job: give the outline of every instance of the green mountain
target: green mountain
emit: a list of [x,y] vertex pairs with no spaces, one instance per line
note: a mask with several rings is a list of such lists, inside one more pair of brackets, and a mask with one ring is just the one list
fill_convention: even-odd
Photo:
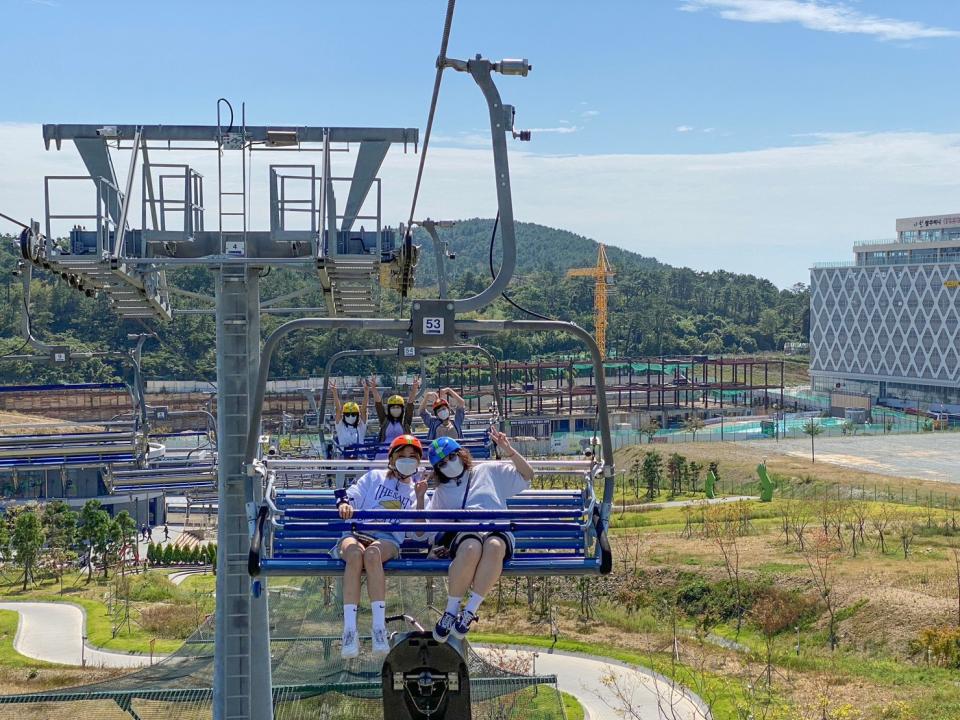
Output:
[[[608,353],[619,356],[752,352],[781,348],[785,341],[803,340],[808,336],[809,294],[804,286],[781,291],[767,280],[723,271],[701,272],[665,265],[654,259],[608,245],[608,256],[616,274],[609,294]],[[158,337],[145,345],[143,367],[147,378],[186,379],[215,377],[214,324],[210,315],[182,315],[162,325],[117,319],[103,298],[86,298],[50,274],[35,272],[32,288],[31,322],[35,335],[45,341],[66,343],[76,350],[102,351],[128,348],[127,334],[155,329]],[[521,307],[549,317],[573,321],[593,331],[593,282],[588,278],[566,278],[566,269],[596,265],[597,243],[586,237],[532,223],[517,223],[518,265],[508,295]],[[492,219],[470,219],[439,231],[457,258],[448,262],[452,297],[472,295],[489,285],[489,254]],[[340,349],[390,346],[394,341],[373,334],[339,331],[322,334],[299,333],[283,346],[270,369],[273,377],[318,376],[330,354]],[[70,363],[67,367],[0,360],[0,383],[109,380],[126,373],[119,359],[95,358]],[[0,246],[0,356],[19,353],[22,298],[19,278],[12,277],[19,253],[9,235]],[[551,354],[583,352],[582,345],[558,333],[508,333],[483,340],[501,357],[518,360]],[[311,274],[275,268],[262,280],[262,296],[269,299],[313,283]],[[434,250],[428,237],[421,231],[415,240],[423,246],[417,273],[417,296],[432,296],[436,281]],[[170,274],[171,284],[197,292],[212,293],[213,277],[202,268],[183,268]],[[501,299],[480,313],[480,317],[528,318],[525,312]],[[361,359],[342,367],[348,372],[393,371],[396,362]],[[385,291],[384,315],[396,316],[397,299]],[[262,323],[265,334],[289,318],[265,316]],[[305,304],[322,305],[319,292],[298,299]],[[195,307],[194,300],[175,298],[178,307]],[[499,268],[499,236],[494,244],[494,266]]]

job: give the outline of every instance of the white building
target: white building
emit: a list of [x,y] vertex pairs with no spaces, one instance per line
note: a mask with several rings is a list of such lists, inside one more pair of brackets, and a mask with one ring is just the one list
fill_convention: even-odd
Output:
[[875,398],[895,398],[932,403],[960,403],[960,213],[949,215],[898,219],[896,240],[860,242],[854,245],[855,260],[851,262],[815,264],[811,271],[811,298],[810,373],[814,390],[840,389],[866,393]]

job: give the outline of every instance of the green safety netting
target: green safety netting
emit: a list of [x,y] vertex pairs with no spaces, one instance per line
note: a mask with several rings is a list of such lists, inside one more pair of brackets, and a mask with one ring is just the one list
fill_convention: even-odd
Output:
[[[381,717],[381,662],[370,655],[368,641],[358,659],[343,660],[339,653],[342,612],[338,579],[313,578],[273,579],[270,601],[274,710],[276,720],[334,719],[373,720]],[[212,616],[172,655],[151,666],[97,684],[28,694],[0,696],[0,717],[20,720],[57,718],[107,720],[196,720],[212,718],[213,620]],[[532,676],[522,664],[500,667],[487,661],[469,646],[467,660],[471,681],[471,696],[474,718],[541,720],[562,720],[565,716],[554,676]],[[388,613],[408,613],[426,624],[435,618],[428,607],[427,579],[395,578],[390,580]],[[362,607],[358,623],[362,634],[370,624],[369,612]],[[445,598],[445,587],[436,580],[436,598]]]

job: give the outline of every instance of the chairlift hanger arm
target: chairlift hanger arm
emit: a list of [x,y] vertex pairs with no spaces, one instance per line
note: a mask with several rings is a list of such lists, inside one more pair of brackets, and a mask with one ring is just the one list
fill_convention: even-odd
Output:
[[492,72],[525,76],[532,67],[525,61],[504,60],[499,63],[493,63],[478,56],[474,59],[466,61],[447,58],[441,58],[442,66],[469,73],[482,91],[488,106],[494,158],[494,168],[499,214],[501,226],[502,260],[500,272],[487,288],[475,296],[454,300],[455,312],[462,313],[480,309],[496,300],[507,288],[512,278],[516,264],[516,242],[506,138],[508,132],[513,133],[513,107],[503,105],[499,92],[492,78]]

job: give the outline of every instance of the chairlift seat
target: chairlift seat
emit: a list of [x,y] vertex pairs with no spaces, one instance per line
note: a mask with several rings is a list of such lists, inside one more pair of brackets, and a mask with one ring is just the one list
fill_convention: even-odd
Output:
[[439,532],[512,532],[516,541],[514,554],[504,565],[504,575],[577,575],[609,572],[611,561],[606,535],[589,477],[582,490],[545,490],[529,489],[509,499],[505,510],[358,510],[350,520],[340,520],[333,489],[276,488],[274,475],[270,475],[264,503],[258,514],[250,555],[249,569],[252,575],[341,575],[346,564],[330,555],[343,535],[350,532],[424,532],[423,538],[408,536],[401,545],[401,556],[385,564],[386,573],[397,575],[445,575],[451,561],[428,556],[431,538]]

